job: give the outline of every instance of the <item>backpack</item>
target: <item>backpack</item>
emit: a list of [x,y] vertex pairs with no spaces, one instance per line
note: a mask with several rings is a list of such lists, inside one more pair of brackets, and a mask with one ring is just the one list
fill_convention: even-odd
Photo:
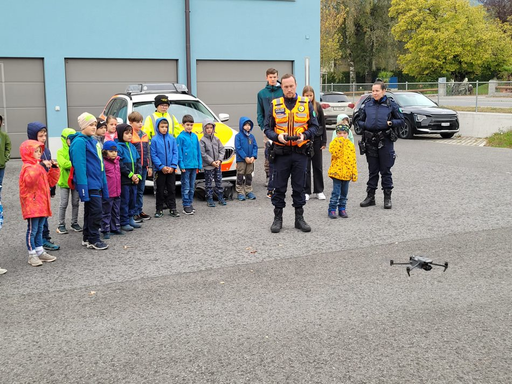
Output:
[[[234,188],[234,184],[230,182],[227,182],[223,181],[222,183],[224,199],[229,200],[233,200]],[[201,181],[196,184],[195,193],[195,197],[203,201],[207,200],[206,199],[205,181]],[[216,198],[215,193],[214,194],[214,198]]]

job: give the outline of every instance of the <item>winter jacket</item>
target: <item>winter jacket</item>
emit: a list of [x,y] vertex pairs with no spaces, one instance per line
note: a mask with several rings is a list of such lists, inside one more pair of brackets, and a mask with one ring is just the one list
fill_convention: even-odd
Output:
[[388,100],[387,96],[383,96],[378,102],[373,98],[365,104],[361,111],[361,115],[358,124],[361,129],[371,131],[385,130],[391,127],[387,126],[387,121],[391,121],[392,127],[397,128],[401,126],[404,122],[404,118],[397,104],[391,99]]
[[54,187],[58,180],[60,172],[58,168],[51,167],[48,172],[44,168],[39,161],[34,157],[34,153],[37,148],[44,148],[43,144],[34,140],[27,140],[22,143],[20,147],[20,153],[23,163],[19,178],[19,192],[22,214],[24,219],[40,217],[48,217],[52,215],[51,208],[51,200],[49,187]]
[[150,161],[150,157],[149,136],[142,130],[137,134],[134,128],[131,142],[135,147],[140,157],[140,163],[142,168],[148,168]]
[[[235,136],[235,140],[236,162],[245,162],[245,157],[252,157],[257,158],[258,148],[254,135],[252,135],[253,123],[248,117],[241,117],[239,121],[239,128],[240,132]],[[251,130],[248,132],[242,129],[246,122],[249,122],[251,125]]]
[[183,130],[177,137],[177,142],[179,158],[179,169],[202,169],[202,164],[201,149],[199,144],[199,140],[197,136],[193,131],[189,133]]
[[332,178],[346,181],[348,180],[357,181],[358,176],[357,169],[355,146],[349,141],[351,140],[342,137],[338,137],[334,140],[330,142],[329,149],[331,156],[331,164],[328,171],[328,176]]
[[279,83],[275,86],[270,86],[267,81],[267,84],[265,88],[258,92],[257,97],[257,119],[259,127],[263,130],[265,118],[267,114],[271,109],[271,104],[272,100],[276,98],[283,97],[283,92]]
[[321,145],[322,146],[326,146],[327,142],[327,132],[325,122],[325,117],[321,105],[317,103],[318,109],[313,108],[317,115],[318,126],[318,130],[313,140],[316,141],[320,141]]
[[125,124],[121,124],[117,126],[117,131],[118,139],[114,140],[119,144],[117,145],[118,155],[120,157],[121,181],[122,185],[130,185],[134,184],[132,180],[132,175],[138,175],[139,179],[142,179],[141,174],[141,169],[140,156],[135,147],[132,143],[123,141],[123,133],[127,125]]
[[[28,124],[27,129],[27,136],[29,140],[33,140],[37,141],[37,135],[40,130],[45,129],[47,130],[47,139],[48,137],[48,132],[47,127],[43,123],[37,122],[32,122]],[[44,150],[41,159],[42,160],[51,160],[52,158],[51,151],[50,153],[49,147],[48,149],[46,145],[43,146]],[[48,170],[46,167],[44,168]]]
[[69,146],[67,142],[68,135],[76,134],[75,130],[71,128],[66,128],[62,131],[61,138],[62,144],[62,148],[57,151],[57,162],[59,166],[60,170],[60,175],[58,183],[58,187],[69,189],[68,178],[69,180],[70,170],[72,166],[71,161],[69,155]]
[[[154,171],[161,171],[166,166],[176,169],[178,166],[178,161],[179,159],[177,143],[175,138],[168,132],[164,135],[157,130],[157,134],[153,138],[151,142],[151,155]],[[166,118],[159,118],[156,122],[157,128],[161,120]]]
[[108,198],[108,190],[103,162],[100,148],[98,143],[93,137],[84,135],[81,132],[67,136],[71,141],[69,155],[72,164],[74,168],[74,174],[73,181],[82,201],[89,201],[89,190],[101,190],[103,197]]
[[5,167],[6,163],[10,160],[11,145],[11,141],[7,133],[0,131],[0,169]]
[[[201,153],[203,165],[203,169],[207,170],[211,170],[215,168],[211,163],[218,160],[223,161],[224,157],[225,150],[223,145],[219,138],[215,136],[215,123],[210,119],[206,119],[203,123],[203,135],[200,141]],[[209,124],[213,125],[213,131],[211,135],[207,135],[205,127]]]
[[97,141],[100,146],[101,150],[103,148],[103,144],[105,140],[105,137],[103,136],[93,135],[92,137]]
[[104,160],[105,171],[108,189],[109,193],[109,197],[112,198],[119,197],[121,194],[121,185],[120,160],[118,155],[114,160],[104,157],[103,162]]
[[183,128],[179,123],[175,116],[168,113],[160,113],[156,111],[151,115],[147,116],[144,122],[142,130],[148,135],[150,142],[155,135],[156,135],[157,129],[155,130],[154,126],[158,126],[155,122],[160,118],[166,118],[169,122],[169,133],[176,138],[183,129]]

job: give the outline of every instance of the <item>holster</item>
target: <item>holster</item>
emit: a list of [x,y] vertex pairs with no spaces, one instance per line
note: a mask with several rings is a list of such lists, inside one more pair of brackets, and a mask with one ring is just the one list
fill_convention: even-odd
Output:
[[366,152],[366,144],[364,140],[359,140],[358,143],[359,148],[361,156],[362,154],[363,156]]

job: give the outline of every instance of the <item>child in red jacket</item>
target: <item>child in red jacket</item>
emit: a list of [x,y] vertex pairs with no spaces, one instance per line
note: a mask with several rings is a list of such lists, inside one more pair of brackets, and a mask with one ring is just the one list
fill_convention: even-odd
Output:
[[23,218],[27,220],[28,227],[26,237],[26,242],[29,254],[28,263],[32,266],[40,266],[44,262],[52,262],[56,260],[56,257],[50,255],[44,251],[43,244],[43,228],[46,218],[52,215],[51,209],[50,192],[49,187],[54,187],[59,179],[60,172],[56,163],[52,159],[48,173],[40,162],[44,147],[43,143],[33,140],[25,140],[20,147],[20,153],[23,163],[19,179],[19,186],[20,200]]

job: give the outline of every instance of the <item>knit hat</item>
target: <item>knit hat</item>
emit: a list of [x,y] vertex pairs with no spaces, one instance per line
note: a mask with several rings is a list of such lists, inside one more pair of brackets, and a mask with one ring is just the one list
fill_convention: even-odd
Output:
[[83,112],[78,118],[78,123],[81,130],[82,130],[88,127],[89,125],[97,120],[95,116],[87,112]]
[[170,103],[167,96],[165,95],[157,95],[154,100],[154,104],[156,108],[160,105],[165,104],[170,105]]
[[101,118],[102,117],[98,117],[96,118],[97,120],[97,129],[98,129],[102,127],[106,127],[107,125],[107,124],[106,120]]
[[117,146],[116,142],[112,141],[105,141],[103,145],[103,150],[110,151],[117,150]]
[[339,114],[337,117],[337,125],[342,124],[342,122],[345,118],[346,119],[350,120],[348,115],[344,114]]
[[350,130],[349,126],[344,124],[340,124],[336,126],[336,132],[347,132],[347,134]]

